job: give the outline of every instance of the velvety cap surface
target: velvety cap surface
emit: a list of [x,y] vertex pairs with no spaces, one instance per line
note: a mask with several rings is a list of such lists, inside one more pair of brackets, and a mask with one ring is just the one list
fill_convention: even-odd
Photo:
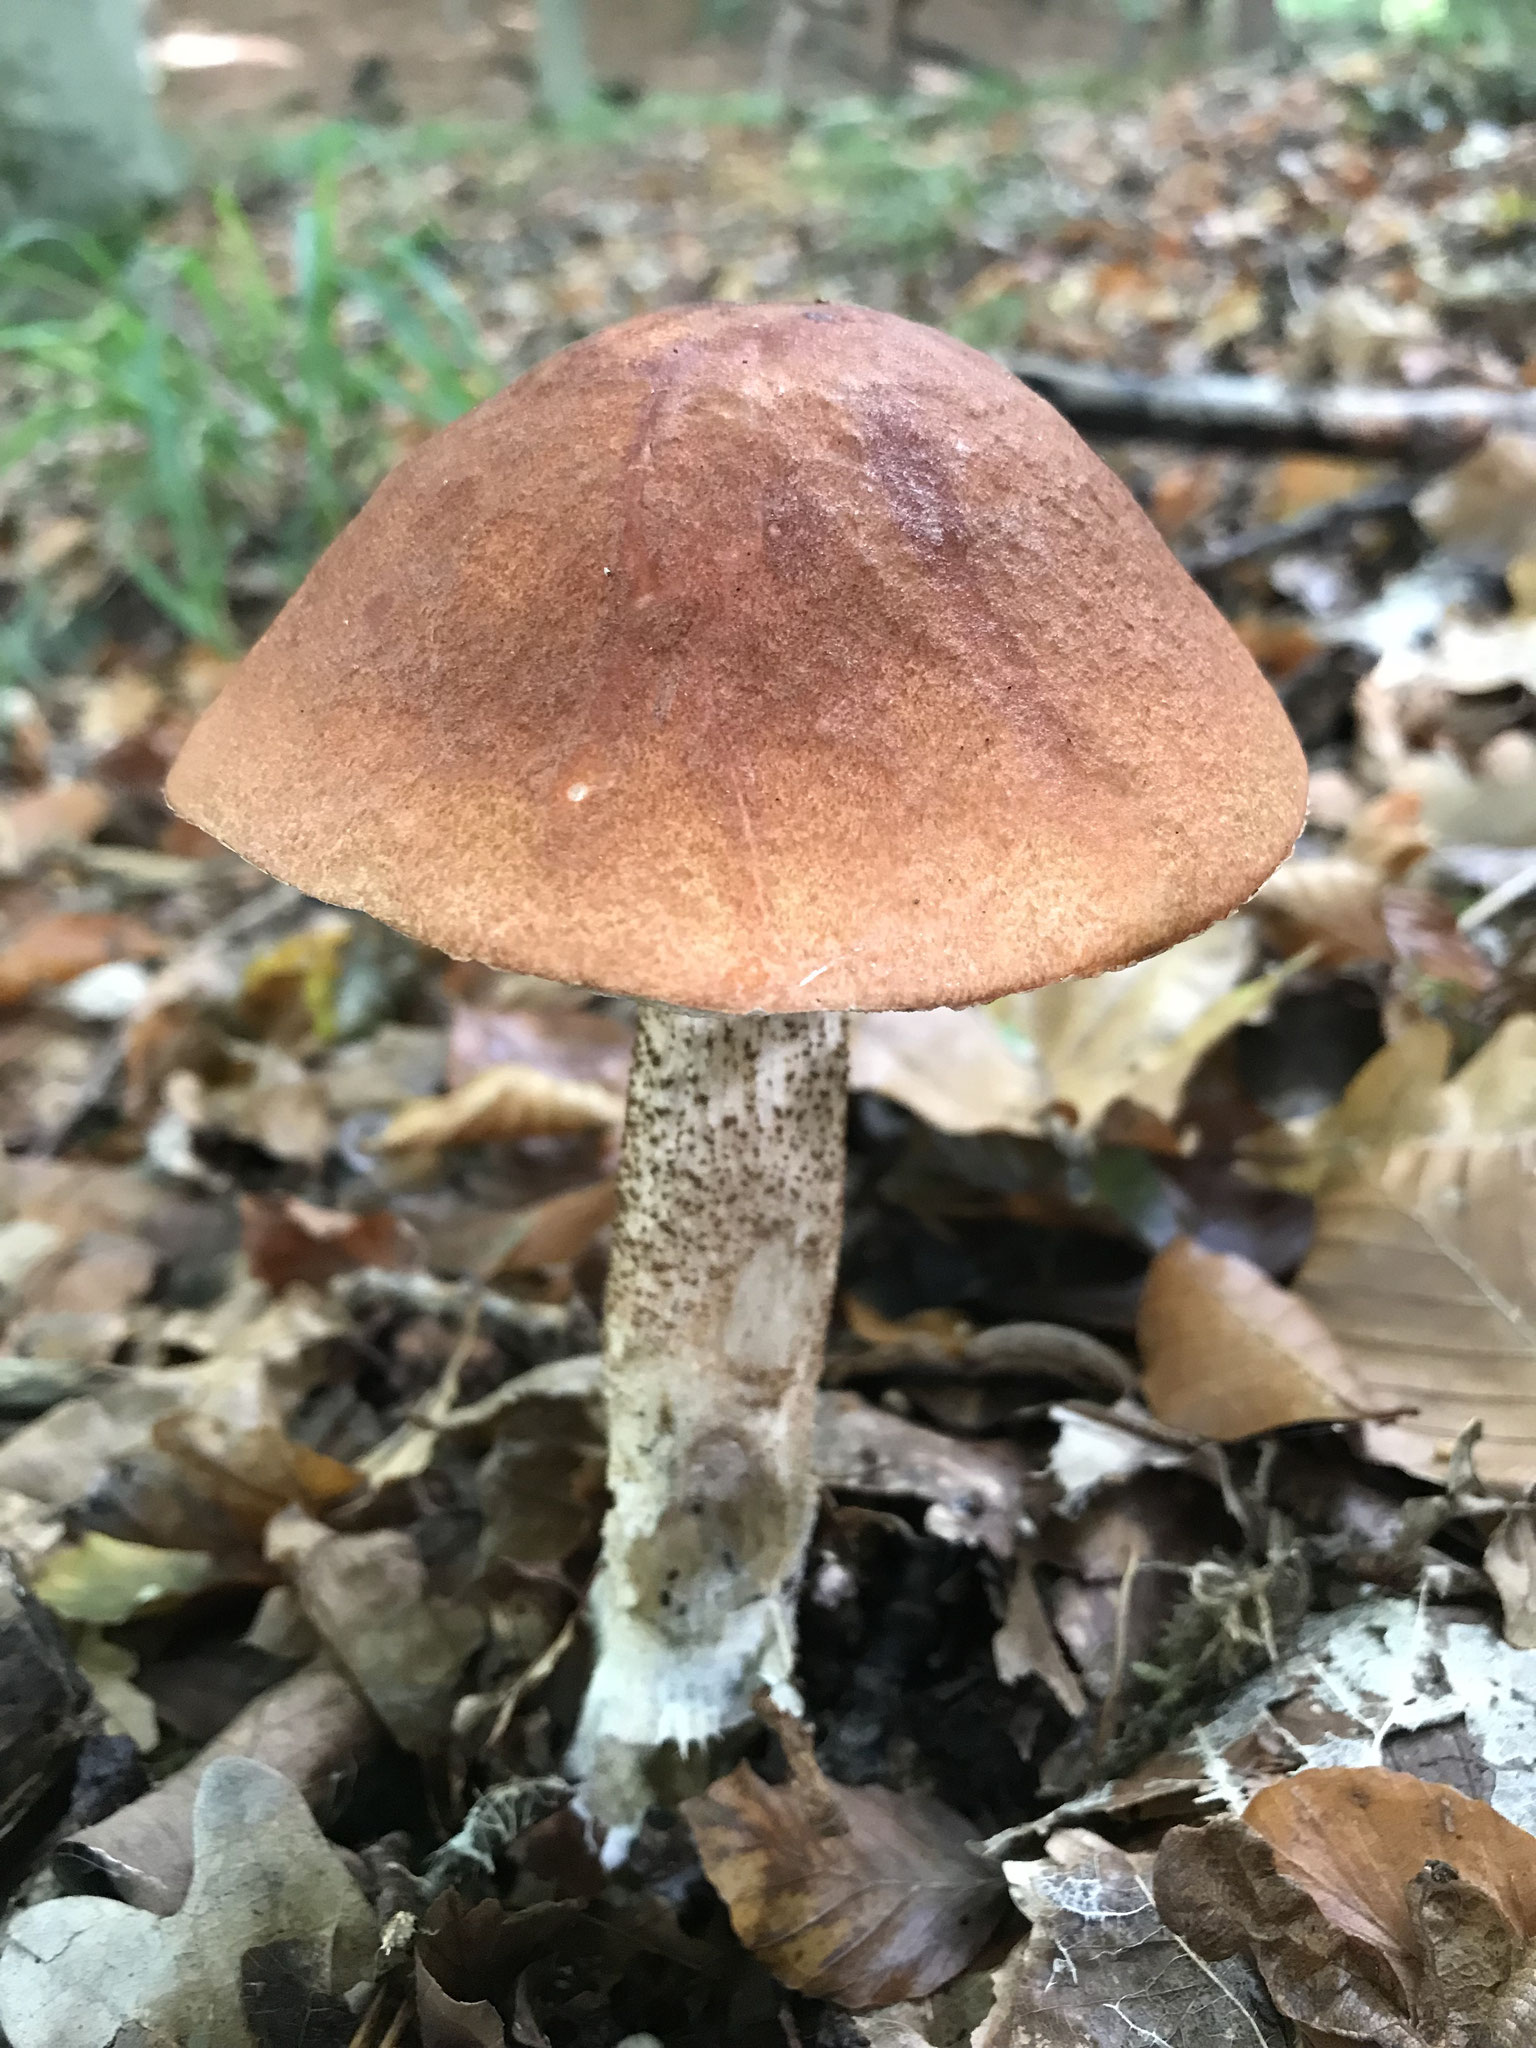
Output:
[[568,348],[405,458],[324,557],[191,734],[167,786],[175,808],[258,864],[323,899],[362,908],[450,953],[600,988],[715,1010],[926,1007],[959,1003],[1128,962],[1203,927],[1245,899],[1288,852],[1304,816],[1305,764],[1277,698],[1208,600],[1183,574],[1128,493],[1056,413],[987,357],[926,327],[851,306],[697,307],[644,316]]

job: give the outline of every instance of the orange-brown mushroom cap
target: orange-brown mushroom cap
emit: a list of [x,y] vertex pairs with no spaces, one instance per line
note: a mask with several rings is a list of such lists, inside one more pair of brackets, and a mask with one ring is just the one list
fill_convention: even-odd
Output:
[[1055,412],[991,359],[934,330],[856,306],[703,306],[646,315],[569,347],[406,457],[326,554],[190,735],[167,786],[176,809],[256,863],[321,898],[360,908],[452,954],[585,985],[716,1011],[911,1008],[961,1003],[1131,961],[1205,926],[1245,899],[1289,851],[1304,816],[1305,763],[1277,698],[1215,609],[1178,566],[1124,488]]

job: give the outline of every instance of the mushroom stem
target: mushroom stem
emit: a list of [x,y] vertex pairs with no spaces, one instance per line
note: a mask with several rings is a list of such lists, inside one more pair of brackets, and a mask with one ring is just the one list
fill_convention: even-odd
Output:
[[724,1016],[642,1005],[630,1082],[616,1231],[604,1309],[610,1506],[590,1608],[599,1653],[570,1758],[589,1812],[623,1836],[658,1796],[677,1792],[676,1766],[751,1717],[751,1699],[763,1685],[793,1707],[794,1599],[816,1502],[811,1451],[816,1391],[840,1243],[847,1085],[846,1025],[840,1014]]

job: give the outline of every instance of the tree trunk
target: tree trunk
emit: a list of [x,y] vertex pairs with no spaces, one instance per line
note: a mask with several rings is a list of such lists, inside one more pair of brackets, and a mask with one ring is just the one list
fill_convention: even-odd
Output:
[[174,156],[157,122],[150,80],[142,61],[140,0],[0,0],[0,227],[21,220],[51,220],[91,226],[112,224],[173,193],[177,183]]
[[547,111],[560,121],[578,115],[593,97],[593,86],[585,39],[582,0],[537,0],[537,60],[540,94]]

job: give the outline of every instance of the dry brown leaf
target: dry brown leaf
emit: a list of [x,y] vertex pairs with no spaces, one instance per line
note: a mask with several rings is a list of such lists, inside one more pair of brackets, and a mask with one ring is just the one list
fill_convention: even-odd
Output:
[[600,1084],[554,1078],[531,1066],[513,1063],[486,1069],[446,1095],[409,1102],[398,1111],[376,1141],[377,1149],[386,1153],[617,1128],[623,1121],[623,1098]]
[[570,1266],[583,1257],[603,1229],[613,1220],[617,1204],[617,1180],[609,1178],[553,1196],[522,1211],[508,1234],[511,1241],[487,1278]]
[[997,1975],[994,2010],[972,2038],[975,2048],[1128,2048],[1176,2043],[1186,2048],[1282,2048],[1283,2029],[1252,1969],[1239,1959],[1208,1966],[1166,1927],[1152,1899],[1152,1856],[1130,1855],[1082,1829],[1054,1833],[1041,1860],[1005,1865],[1011,1895],[1032,1929]]
[[809,1733],[789,1716],[771,1713],[791,1770],[784,1784],[768,1785],[745,1763],[682,1806],[708,1877],[727,1905],[734,1930],[747,1948],[788,1986],[858,2011],[924,1995],[964,1970],[991,1937],[1005,1905],[1001,1875],[966,1846],[972,1831],[962,1818],[926,1795],[835,1785],[820,1773]]
[[290,1195],[245,1195],[241,1197],[242,1245],[253,1276],[276,1291],[298,1283],[321,1287],[336,1274],[363,1267],[401,1268],[417,1263],[413,1233],[390,1210],[378,1210],[360,1214],[320,1207]]
[[0,803],[0,874],[19,874],[44,853],[77,845],[91,838],[105,822],[111,807],[109,795],[99,784],[91,781],[57,782]]
[[60,912],[37,918],[15,933],[0,951],[0,1005],[18,1005],[40,989],[58,987],[95,968],[116,960],[145,960],[163,953],[166,942],[139,918],[117,913]]
[[1125,1096],[1170,1121],[1176,1112],[1188,1077],[1203,1054],[1237,1025],[1266,1009],[1286,971],[1246,980],[1255,956],[1254,928],[1247,918],[1235,916],[1138,964],[1090,979],[1066,982],[1000,1001],[992,1012],[1033,1047],[1045,1071],[1048,1098],[1070,1106],[1082,1127],[1094,1129],[1115,1098]]
[[1427,485],[1414,499],[1413,511],[1420,524],[1448,551],[1496,570],[1536,544],[1536,437],[1514,433],[1491,434],[1475,452]]
[[813,1456],[823,1484],[857,1493],[928,1501],[925,1527],[947,1541],[982,1545],[1001,1558],[1013,1554],[1025,1516],[1028,1469],[1021,1451],[1004,1441],[965,1441],[916,1424],[850,1394],[827,1392],[818,1398]]
[[1346,2040],[1393,2048],[1524,2048],[1536,2013],[1536,1840],[1477,1799],[1404,1773],[1368,1767],[1302,1770],[1265,1788],[1237,1819],[1171,1831],[1157,1857],[1154,1894],[1165,1921],[1201,1955],[1213,1961],[1241,1953],[1255,1961],[1277,2006],[1325,2048]]
[[[1448,1084],[1433,1086],[1434,1062],[1445,1057],[1445,1041],[1432,1026],[1418,1027],[1415,1045],[1393,1061],[1402,1040],[1368,1064],[1335,1114],[1313,1245],[1295,1284],[1338,1341],[1371,1409],[1417,1412],[1365,1427],[1371,1455],[1430,1477],[1443,1478],[1453,1443],[1474,1419],[1484,1424],[1478,1470],[1490,1484],[1519,1488],[1536,1479],[1536,1066],[1536,1018],[1516,1017]],[[1396,1116],[1409,1134],[1392,1143]]]
[[200,1498],[223,1510],[256,1541],[275,1513],[292,1504],[319,1513],[354,1494],[363,1483],[361,1473],[345,1463],[288,1438],[274,1422],[248,1427],[233,1426],[215,1413],[192,1409],[165,1416],[153,1425],[152,1442],[192,1480]]
[[875,1013],[854,1017],[850,1034],[850,1087],[898,1100],[936,1129],[957,1134],[1006,1129],[1025,1136],[1035,1133],[1049,1098],[1041,1073],[1026,1049],[1013,1047],[986,1010],[942,1010]]
[[1145,1367],[1142,1393],[1153,1414],[1166,1423],[1226,1442],[1299,1423],[1357,1419],[1363,1412],[1362,1396],[1338,1347],[1314,1311],[1242,1255],[1215,1253],[1181,1237],[1160,1251],[1149,1268],[1138,1313],[1137,1339]]
[[1073,1720],[1087,1712],[1087,1702],[1079,1676],[1068,1661],[1042,1601],[1035,1576],[1037,1559],[1028,1549],[1019,1555],[1003,1621],[993,1639],[994,1666],[1004,1684],[1013,1684],[1031,1675],[1040,1678]]
[[448,1045],[448,1080],[453,1087],[492,1067],[510,1064],[527,1065],[553,1078],[598,1083],[621,1095],[626,1087],[633,1036],[632,1026],[611,1013],[574,1006],[568,999],[574,992],[552,984],[561,1000],[546,1008],[485,1009],[466,1003],[454,1007]]
[[1315,1613],[1302,1622],[1291,1649],[1220,1702],[1209,1718],[1121,1777],[1072,1798],[1050,1813],[987,1842],[989,1853],[1005,1857],[1033,1853],[1035,1842],[1052,1827],[1113,1815],[1125,1823],[1190,1819],[1243,1802],[1300,1764],[1366,1766],[1379,1762],[1385,1745],[1393,1760],[1490,1800],[1504,1816],[1523,1828],[1536,1824],[1536,1778],[1527,1759],[1536,1754],[1536,1707],[1526,1654],[1509,1648],[1486,1620],[1450,1608],[1422,1607],[1413,1599],[1377,1596],[1344,1610]]
[[486,1623],[481,1609],[467,1599],[433,1591],[421,1556],[407,1530],[385,1529],[357,1535],[334,1534],[293,1508],[275,1517],[268,1530],[267,1552],[286,1572],[309,1622],[400,1744],[418,1754],[433,1755],[444,1745],[463,1667],[484,1638]]
[[1240,1024],[1262,1013],[1295,968],[1293,962],[1247,981],[1255,955],[1253,926],[1243,917],[1235,917],[1131,967],[1014,996],[982,1009],[868,1016],[856,1019],[851,1036],[851,1085],[892,1097],[941,1130],[960,1134],[1000,1129],[1031,1135],[1051,1103],[1062,1103],[1085,1128],[1096,1128],[1113,1101],[1124,1096],[1167,1121],[1175,1115],[1190,1072],[1207,1051]]
[[1495,1528],[1486,1548],[1482,1564],[1499,1597],[1503,1616],[1505,1641],[1520,1650],[1536,1650],[1536,1509],[1525,1503],[1511,1511]]

